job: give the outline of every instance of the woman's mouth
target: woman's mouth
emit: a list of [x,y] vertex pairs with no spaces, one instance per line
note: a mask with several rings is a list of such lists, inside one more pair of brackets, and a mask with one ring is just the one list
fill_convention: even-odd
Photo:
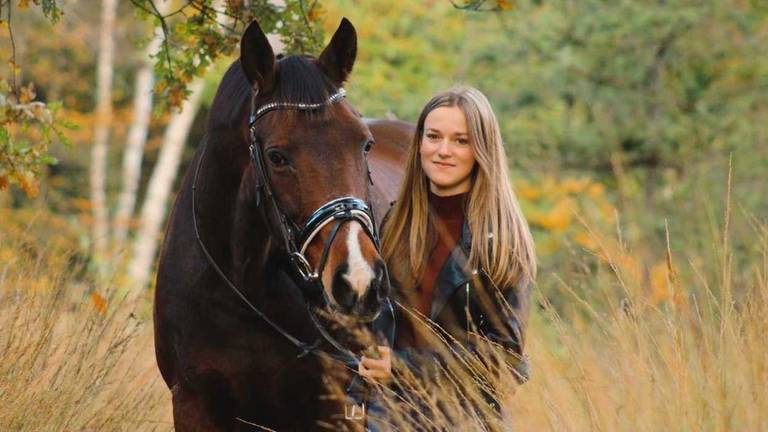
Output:
[[433,161],[435,162],[432,162],[436,165],[443,167],[451,167],[455,166],[455,165],[442,162]]

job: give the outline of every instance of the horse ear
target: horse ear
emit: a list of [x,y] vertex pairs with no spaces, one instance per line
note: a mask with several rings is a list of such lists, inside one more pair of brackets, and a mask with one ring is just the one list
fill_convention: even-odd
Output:
[[240,62],[246,77],[250,83],[262,93],[269,91],[272,87],[274,81],[275,65],[275,57],[271,46],[267,38],[256,21],[254,21],[249,24],[244,33],[241,40],[241,45]]
[[323,72],[339,85],[343,83],[351,72],[355,61],[357,49],[357,41],[356,30],[350,21],[343,17],[341,22],[330,42],[319,57],[318,63]]

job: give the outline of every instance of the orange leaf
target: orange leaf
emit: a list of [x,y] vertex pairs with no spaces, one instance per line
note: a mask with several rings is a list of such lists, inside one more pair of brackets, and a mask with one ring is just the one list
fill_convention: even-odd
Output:
[[155,88],[154,91],[156,94],[160,94],[164,92],[166,90],[167,86],[167,82],[165,81],[159,81],[155,84]]
[[315,4],[316,5],[312,8],[311,8],[307,16],[307,18],[311,21],[317,21],[323,17],[324,13],[322,9],[319,5]]
[[33,199],[37,197],[39,193],[39,183],[37,179],[28,174],[29,175],[21,175],[17,176],[17,179],[21,188],[27,196],[29,198]]
[[19,100],[21,104],[26,104],[34,100],[36,96],[36,94],[33,83],[29,83],[28,87],[21,87],[20,92]]
[[107,303],[105,299],[95,292],[91,294],[91,299],[96,309],[101,315],[105,315],[107,311]]
[[18,64],[13,60],[9,60],[8,63],[12,73],[17,74],[19,73],[21,69],[20,68]]

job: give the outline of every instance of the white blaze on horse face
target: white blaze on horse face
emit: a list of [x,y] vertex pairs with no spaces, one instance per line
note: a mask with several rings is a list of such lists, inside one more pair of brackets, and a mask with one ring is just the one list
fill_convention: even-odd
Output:
[[348,271],[343,276],[355,292],[361,297],[365,294],[365,292],[371,281],[375,276],[374,271],[363,256],[359,240],[359,235],[362,229],[360,223],[356,221],[349,224],[349,230],[347,238],[348,262]]

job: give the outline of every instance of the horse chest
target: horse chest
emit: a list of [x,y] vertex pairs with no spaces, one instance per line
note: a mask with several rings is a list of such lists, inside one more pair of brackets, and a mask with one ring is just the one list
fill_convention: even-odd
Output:
[[208,327],[206,331],[197,332],[195,340],[186,339],[186,345],[177,347],[184,362],[183,369],[188,379],[193,382],[197,381],[205,382],[211,374],[216,374],[220,380],[226,383],[226,391],[235,395],[240,400],[259,400],[264,404],[281,404],[283,399],[295,398],[297,393],[317,394],[322,382],[322,376],[333,369],[328,365],[323,365],[319,358],[313,355],[298,357],[299,353],[298,349],[273,331],[243,324],[232,328],[212,329],[213,323],[209,322],[200,327]]
[[296,354],[289,349],[255,351],[250,349],[234,348],[216,350],[208,349],[189,350],[185,357],[185,374],[187,383],[199,393],[207,395],[207,400],[219,401],[233,406],[226,407],[235,414],[265,421],[282,421],[293,418],[300,412],[304,415],[314,410],[318,403],[316,396],[324,391],[322,377],[324,369],[316,357],[296,358]]

